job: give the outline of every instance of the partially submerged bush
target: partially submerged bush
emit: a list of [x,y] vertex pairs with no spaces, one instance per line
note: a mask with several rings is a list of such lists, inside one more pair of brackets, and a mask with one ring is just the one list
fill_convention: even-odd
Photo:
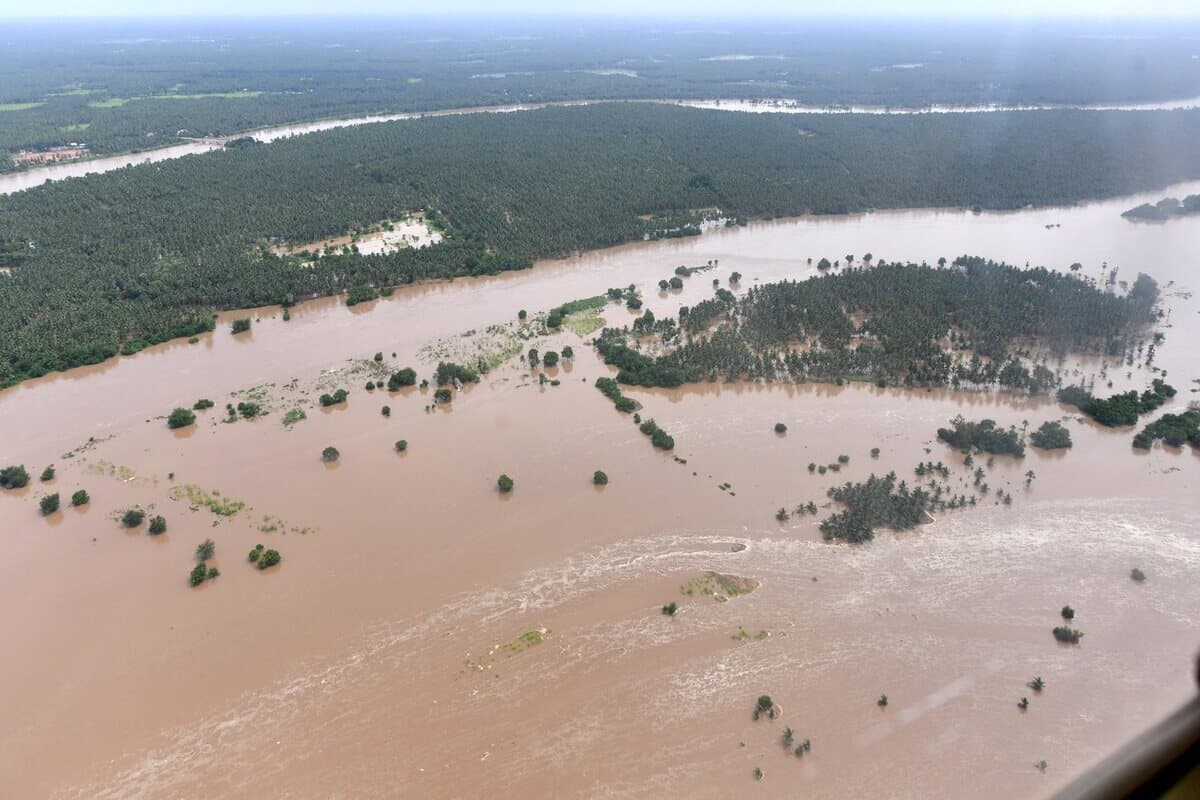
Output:
[[281,556],[279,552],[273,549],[268,549],[263,552],[257,561],[257,565],[260,570],[264,570],[281,563]]
[[607,485],[609,481],[607,474],[601,470],[595,470],[593,477],[593,484],[599,486]]
[[143,521],[145,517],[145,512],[139,509],[133,508],[125,511],[121,519],[123,526],[127,528],[133,528],[139,526]]
[[42,515],[48,515],[58,511],[60,504],[60,498],[59,493],[55,493],[46,495],[41,498],[39,504]]
[[404,452],[408,449],[408,444],[407,440],[402,439],[395,442],[394,448],[396,452]]
[[1146,578],[1145,574],[1138,568],[1133,568],[1131,572],[1131,579],[1138,583],[1143,582]]
[[674,616],[678,610],[677,602],[672,601],[662,606],[662,614],[669,616]]
[[758,697],[753,713],[753,719],[757,721],[762,714],[767,714],[769,718],[774,719],[777,713],[777,707],[770,695],[763,694]]
[[149,520],[148,532],[152,535],[158,535],[165,532],[167,528],[166,519],[160,515],[156,515]]
[[1053,634],[1056,640],[1062,643],[1073,644],[1078,644],[1084,634],[1080,631],[1067,626],[1060,626],[1053,629]]
[[777,422],[774,426],[775,433],[779,434],[783,434],[787,432],[787,427],[785,423],[781,422]]
[[215,543],[210,539],[205,539],[201,544],[197,546],[195,553],[195,558],[199,561],[205,561],[213,557],[215,553]]
[[14,465],[0,469],[0,488],[11,489],[16,489],[25,487],[29,482],[29,476],[23,465]]
[[506,474],[501,474],[497,481],[498,490],[502,493],[506,493],[511,492],[514,487],[514,480]]
[[167,424],[170,429],[176,429],[189,426],[194,424],[196,419],[195,413],[188,409],[181,407],[176,407],[170,414],[167,420]]
[[1069,605],[1067,605],[1062,608],[1061,613],[1062,618],[1067,621],[1073,620],[1075,616],[1075,610]]
[[348,396],[348,391],[343,388],[340,388],[332,394],[327,393],[320,395],[319,402],[322,407],[327,407],[339,404],[345,402]]
[[42,472],[40,476],[40,481],[46,482],[54,479],[56,474],[54,466],[49,464]]
[[328,463],[336,462],[340,457],[340,453],[334,446],[329,446],[323,449],[321,457],[323,462]]
[[443,387],[435,390],[434,395],[434,402],[443,404],[452,402],[453,397],[451,389],[447,387]]
[[249,331],[251,327],[251,320],[247,317],[235,319],[232,323],[230,331],[234,334],[238,334],[244,332]]
[[193,403],[193,410],[199,411],[208,409],[214,407],[215,403],[211,400],[206,398],[202,398]]
[[90,497],[86,491],[82,489],[73,492],[71,499],[71,505],[77,507],[85,505],[90,502]]
[[407,386],[413,386],[416,382],[416,371],[409,367],[405,367],[393,373],[388,379],[387,388],[390,391],[396,391],[402,387]]

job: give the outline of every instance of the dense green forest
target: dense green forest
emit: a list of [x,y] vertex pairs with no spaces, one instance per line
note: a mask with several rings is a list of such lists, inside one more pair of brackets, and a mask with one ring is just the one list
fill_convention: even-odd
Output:
[[[676,386],[686,382],[745,379],[842,381],[867,379],[881,386],[1002,386],[1020,391],[1047,392],[1059,384],[1059,375],[1044,362],[1045,355],[1086,352],[1124,352],[1156,317],[1157,285],[1141,274],[1126,296],[1105,292],[1087,280],[1042,269],[1021,269],[965,255],[955,260],[952,270],[914,264],[877,264],[871,268],[857,267],[800,281],[786,281],[753,287],[740,299],[723,290],[717,290],[718,322],[712,332],[675,341],[669,329],[662,334],[663,342],[641,350],[641,338],[623,330],[605,329],[595,343],[605,362],[618,368],[618,382],[646,386]],[[683,308],[679,327],[686,329],[693,312]],[[1028,342],[1037,342],[1040,352],[1028,350]]]
[[[0,198],[0,268],[0,340],[0,386],[206,328],[212,309],[247,307],[354,289],[528,267],[535,258],[635,240],[692,219],[689,210],[719,207],[724,215],[743,218],[857,211],[869,208],[948,205],[1008,208],[1118,194],[1200,175],[1200,112],[1055,112],[887,117],[749,115],[640,104],[616,104],[511,114],[430,118],[333,131],[63,181]],[[271,244],[313,241],[420,209],[447,234],[438,246],[374,256],[333,255],[306,266],[299,257],[273,255]],[[1086,303],[1110,310],[1126,307],[1044,272],[1039,279]],[[908,320],[898,315],[880,334],[901,338]],[[1051,326],[1065,325],[1057,309],[1041,308]],[[852,273],[837,280],[847,287],[866,280]],[[863,371],[851,365],[829,364],[825,370]],[[976,331],[977,348],[989,342]],[[928,369],[944,374],[936,359]]]
[[364,20],[49,21],[6,21],[0,47],[0,153],[82,141],[96,154],[141,149],[175,142],[182,135],[230,134],[268,125],[361,114],[574,99],[720,98],[787,99],[811,105],[925,106],[931,104],[1075,104],[1160,100],[1200,95],[1200,63],[1194,58],[1196,26],[1174,22],[1168,26],[1122,21],[1120,28],[1082,22],[1011,26],[1001,22],[943,24],[796,20],[653,23],[582,21],[392,19]]

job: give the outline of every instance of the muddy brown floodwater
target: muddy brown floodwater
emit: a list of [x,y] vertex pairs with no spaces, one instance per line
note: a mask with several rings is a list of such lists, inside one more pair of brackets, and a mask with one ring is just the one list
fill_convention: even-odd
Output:
[[[1106,260],[1125,281],[1144,270],[1160,281],[1170,314],[1156,362],[1181,392],[1163,411],[1181,411],[1200,389],[1200,306],[1193,292],[1200,218],[1137,226],[1118,215],[1137,203],[1200,191],[1195,184],[1078,207],[977,215],[940,209],[784,220],[538,264],[532,271],[414,287],[352,309],[336,298],[301,304],[284,323],[277,308],[256,309],[250,334],[230,335],[227,313],[213,334],[31,382],[0,393],[0,463],[25,463],[36,478],[27,490],[0,493],[0,642],[0,774],[11,797],[730,797],[752,788],[768,797],[962,796],[1043,797],[1188,697],[1199,615],[1198,455],[1190,449],[1133,452],[1130,430],[1101,430],[1052,400],[966,392],[909,392],[865,386],[709,384],[672,391],[626,390],[676,439],[679,462],[657,450],[591,384],[611,371],[571,332],[520,345],[576,351],[542,386],[525,365],[511,359],[433,413],[427,391],[365,392],[372,355],[431,374],[430,350],[473,340],[460,334],[635,282],[657,315],[707,296],[736,269],[743,284],[814,274],[806,259],[870,253],[890,261],[973,254],[1100,275]],[[969,471],[933,435],[955,413],[1017,425],[1067,417],[1076,446],[1066,453],[997,459],[986,480],[1015,500],[939,515],[935,523],[858,547],[824,544],[811,515],[776,522],[775,509],[824,499],[830,485],[893,469],[906,478],[919,460],[946,460],[955,486],[970,484]],[[221,576],[195,590],[186,585],[198,543],[213,539]],[[135,504],[167,518],[166,534],[122,530],[115,517]],[[217,401],[192,428],[169,432],[162,416],[203,396]],[[91,504],[39,517],[40,495],[88,490]],[[657,279],[713,258],[718,268],[690,278],[680,293],[658,294]],[[1063,604],[1074,606],[1082,643],[1059,646],[1050,635]],[[223,425],[222,405],[256,396],[271,414]],[[749,591],[714,600],[708,571],[747,579]],[[245,555],[257,542],[282,553],[281,565],[260,573]],[[783,709],[777,720],[751,720],[755,698],[768,692]],[[313,397],[341,385],[351,390],[348,405],[321,410]],[[1115,387],[1146,385],[1146,370],[1111,369]],[[813,746],[801,759],[782,747],[785,725]],[[829,464],[848,454],[840,474],[809,474],[807,463]],[[632,313],[610,304],[603,316],[623,325]],[[219,502],[246,504],[229,517],[208,510]],[[511,495],[496,492],[500,472],[516,479]],[[51,462],[58,476],[46,487],[35,476]],[[308,416],[288,428],[280,420],[295,407]],[[319,460],[325,445],[341,450],[336,465]],[[1048,685],[1036,695],[1025,684],[1037,675]],[[611,479],[602,489],[590,482],[598,468]]]

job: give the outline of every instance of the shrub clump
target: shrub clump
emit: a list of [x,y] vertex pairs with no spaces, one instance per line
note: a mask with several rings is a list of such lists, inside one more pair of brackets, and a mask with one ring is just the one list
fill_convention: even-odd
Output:
[[435,375],[435,380],[438,386],[445,386],[454,382],[466,383],[479,382],[480,378],[476,371],[468,367],[451,362],[439,362]]
[[345,402],[348,396],[348,391],[341,387],[332,394],[327,393],[320,395],[319,402],[322,407],[327,407],[339,404]]
[[186,427],[194,424],[196,419],[194,412],[188,409],[181,407],[176,407],[170,414],[167,420],[167,424],[170,429],[176,429]]
[[74,507],[84,506],[90,502],[90,497],[86,490],[81,489],[74,492],[71,497],[71,505]]
[[609,483],[609,479],[606,473],[601,470],[596,470],[593,475],[593,484],[599,486],[607,485]]
[[205,410],[214,407],[215,403],[211,400],[206,398],[202,398],[193,403],[193,410],[198,411]]
[[247,317],[235,319],[232,323],[231,328],[231,334],[239,334],[250,330],[251,326],[251,320]]
[[1141,582],[1145,581],[1146,577],[1144,573],[1138,568],[1133,568],[1131,571],[1131,579],[1136,582]]
[[338,461],[340,457],[340,452],[334,446],[328,446],[323,449],[321,456],[323,462],[330,463]]
[[785,434],[787,431],[787,427],[785,423],[781,422],[777,422],[774,426],[775,433],[780,434]]
[[678,610],[677,602],[672,601],[662,606],[662,614],[668,616],[674,616]]
[[0,488],[11,489],[23,488],[29,484],[29,476],[23,465],[14,465],[0,469]]
[[664,430],[659,427],[652,418],[641,423],[639,428],[642,433],[650,437],[654,447],[665,450],[672,450],[675,444],[673,438]]
[[215,552],[215,543],[210,539],[205,539],[201,544],[197,546],[195,553],[195,558],[201,562],[206,561],[214,556]]
[[139,526],[143,521],[145,517],[145,512],[140,509],[133,508],[125,511],[121,519],[122,525],[127,528],[133,528]]
[[55,478],[56,472],[53,465],[48,465],[42,472],[40,475],[40,482],[46,482],[50,481]]
[[163,533],[167,530],[167,526],[165,518],[159,514],[150,518],[148,529],[149,534],[154,535],[158,535]]
[[511,492],[515,485],[513,479],[506,474],[501,474],[497,480],[497,484],[498,488],[501,493],[507,493]]
[[986,419],[976,423],[968,421],[959,416],[951,421],[953,428],[939,428],[937,432],[938,438],[946,442],[957,449],[967,452],[975,449],[994,454],[1009,454],[1022,458],[1025,453],[1024,445],[1015,426],[1005,430],[997,427],[994,420]]
[[1030,434],[1030,443],[1035,447],[1048,450],[1055,449],[1066,449],[1072,447],[1072,442],[1069,430],[1060,423],[1052,420],[1044,422],[1037,430]]
[[408,449],[408,444],[407,440],[397,440],[394,445],[395,452],[404,452]]
[[1075,615],[1075,610],[1069,605],[1067,605],[1062,608],[1061,613],[1062,618],[1066,621],[1070,621],[1074,619]]
[[387,389],[390,391],[396,391],[402,387],[415,385],[416,381],[416,371],[409,367],[405,367],[391,374],[387,383]]
[[1072,644],[1078,644],[1084,634],[1079,630],[1066,626],[1060,626],[1053,629],[1054,638],[1061,643]]
[[39,504],[41,513],[43,516],[51,514],[59,510],[60,502],[60,494],[56,492],[43,496],[40,500]]
[[753,712],[753,718],[756,722],[762,714],[766,714],[770,719],[774,719],[778,712],[778,708],[774,702],[770,695],[765,694],[758,697]]

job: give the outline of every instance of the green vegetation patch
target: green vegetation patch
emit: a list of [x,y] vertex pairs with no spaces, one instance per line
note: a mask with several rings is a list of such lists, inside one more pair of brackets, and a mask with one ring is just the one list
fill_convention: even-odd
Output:
[[186,484],[172,487],[169,493],[172,499],[178,500],[185,497],[196,511],[200,506],[206,508],[214,514],[224,517],[233,516],[245,508],[245,502],[222,496],[218,490],[206,490],[194,484]]

